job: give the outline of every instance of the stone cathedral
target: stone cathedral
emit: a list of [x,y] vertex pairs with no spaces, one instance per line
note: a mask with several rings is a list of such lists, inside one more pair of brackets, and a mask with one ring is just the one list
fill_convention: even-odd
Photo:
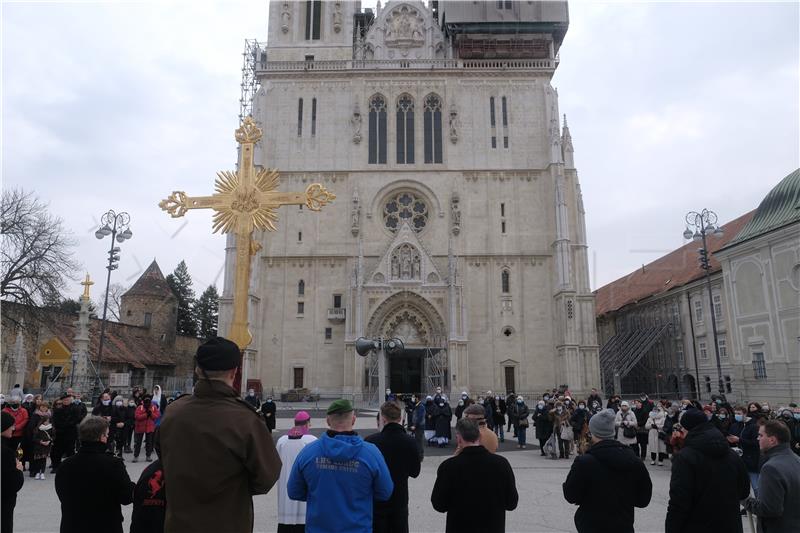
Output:
[[[426,392],[441,384],[448,391],[541,393],[544,389],[565,385],[578,394],[600,385],[593,294],[589,282],[584,211],[569,129],[559,114],[558,95],[550,82],[559,61],[558,53],[569,23],[566,1],[390,1],[362,11],[359,1],[270,1],[267,43],[256,52],[254,74],[257,85],[251,112],[265,133],[256,150],[256,164],[280,170],[282,190],[293,191],[319,181],[338,196],[336,202],[317,213],[296,206],[281,209],[278,232],[256,234],[263,248],[254,255],[250,299],[250,326],[254,339],[246,353],[242,379],[275,394],[302,388],[324,396],[343,394],[376,398],[379,367],[376,356],[360,357],[353,348],[356,338],[398,337],[406,344],[404,353],[387,358],[385,380],[394,392]],[[230,322],[235,243],[229,235],[224,292],[219,310],[222,335]]]

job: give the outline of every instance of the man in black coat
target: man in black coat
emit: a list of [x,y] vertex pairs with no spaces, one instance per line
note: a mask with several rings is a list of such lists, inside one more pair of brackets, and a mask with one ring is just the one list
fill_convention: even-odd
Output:
[[15,418],[7,412],[2,412],[2,473],[2,485],[0,493],[1,501],[0,505],[1,523],[0,533],[11,533],[13,529],[13,517],[17,493],[22,487],[24,482],[23,465],[18,459],[16,449],[9,444],[14,428]]
[[61,533],[87,533],[94,532],[123,533],[121,505],[132,504],[134,486],[121,460],[106,453],[109,430],[108,423],[103,417],[89,416],[80,423],[79,430],[81,446],[77,454],[64,460],[57,472],[55,479],[55,489],[61,503]]
[[652,494],[652,483],[646,467],[630,447],[615,440],[615,414],[613,410],[607,409],[596,413],[589,421],[589,429],[592,435],[592,446],[586,453],[577,457],[574,461],[563,487],[564,498],[569,502],[580,506],[573,517],[578,533],[634,533],[634,507],[644,508],[649,504]]
[[380,415],[383,428],[381,432],[370,435],[364,440],[377,446],[385,460],[394,484],[394,490],[389,500],[385,502],[375,501],[373,505],[373,533],[408,533],[408,477],[416,478],[419,474],[421,466],[421,459],[415,439],[407,434],[400,423],[402,414],[399,405],[395,402],[388,401],[381,406]]
[[665,527],[666,533],[742,533],[742,526],[739,502],[749,496],[750,482],[744,462],[731,448],[722,433],[709,422],[703,412],[696,409],[688,409],[681,418],[682,431],[685,436],[684,447],[673,457],[668,506]]
[[68,392],[62,399],[62,407],[54,409],[53,416],[53,424],[56,431],[52,461],[51,462],[51,471],[55,472],[61,463],[62,457],[69,457],[74,455],[76,442],[78,433],[77,428],[82,419],[81,415],[82,411],[74,401],[74,397]]
[[503,533],[505,529],[505,512],[514,510],[519,502],[513,471],[507,460],[499,455],[489,453],[479,442],[480,436],[479,426],[475,421],[465,417],[456,424],[456,437],[462,452],[440,464],[431,497],[432,505],[436,511],[447,513],[446,526],[446,533]]
[[267,400],[261,405],[261,413],[266,425],[268,430],[271,433],[275,429],[276,425],[276,405],[273,400],[272,396],[268,396]]

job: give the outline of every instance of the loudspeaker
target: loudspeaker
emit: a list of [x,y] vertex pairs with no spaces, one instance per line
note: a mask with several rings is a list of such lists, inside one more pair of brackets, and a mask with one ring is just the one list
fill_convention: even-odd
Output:
[[392,338],[384,341],[384,348],[387,355],[396,355],[401,354],[404,350],[404,344],[400,339],[396,338]]
[[356,352],[361,356],[365,356],[372,351],[379,349],[379,342],[375,340],[368,339],[363,337],[356,339],[355,346]]

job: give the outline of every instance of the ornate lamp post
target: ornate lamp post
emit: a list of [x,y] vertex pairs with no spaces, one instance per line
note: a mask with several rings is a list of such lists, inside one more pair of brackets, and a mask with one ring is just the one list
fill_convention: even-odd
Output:
[[[703,246],[698,249],[700,267],[704,270],[709,301],[714,345],[718,378],[718,391],[721,396],[725,396],[717,334],[716,316],[714,309],[710,272],[709,253],[707,246],[707,235],[722,235],[723,231],[717,224],[718,218],[715,212],[705,209],[700,212],[690,211],[685,218],[687,226],[683,234],[684,238],[700,242]],[[697,383],[698,393],[701,383]]]
[[121,243],[131,238],[132,233],[129,227],[130,217],[127,212],[116,213],[111,209],[101,217],[101,226],[95,233],[96,238],[101,240],[107,236],[111,235],[111,244],[108,253],[108,263],[106,267],[108,271],[100,333],[95,381],[92,393],[93,398],[100,390],[100,374],[103,352],[109,293],[110,277],[113,270],[117,269],[121,250],[114,241]]

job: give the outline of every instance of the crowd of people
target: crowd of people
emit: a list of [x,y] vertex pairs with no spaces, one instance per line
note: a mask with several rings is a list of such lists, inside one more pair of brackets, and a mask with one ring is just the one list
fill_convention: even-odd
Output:
[[[527,446],[527,432],[531,425],[542,455],[555,460],[575,457],[563,485],[564,500],[578,506],[574,521],[578,532],[634,532],[634,509],[649,506],[653,489],[648,464],[656,469],[669,463],[671,470],[669,498],[664,524],[666,532],[742,532],[742,515],[754,516],[760,532],[800,532],[800,409],[794,404],[773,408],[765,404],[730,405],[723,396],[710,401],[651,399],[646,393],[628,401],[612,395],[605,403],[596,389],[585,398],[575,398],[569,390],[549,389],[529,406],[523,395],[482,393],[474,399],[464,390],[453,409],[441,387],[426,396],[399,397],[388,390],[377,417],[379,431],[363,438],[354,429],[357,411],[348,399],[334,400],[325,412],[326,429],[318,438],[311,434],[312,418],[306,410],[295,413],[293,427],[274,442],[277,409],[271,397],[262,403],[251,388],[243,399],[232,387],[242,355],[235,343],[215,337],[199,347],[196,358],[198,381],[193,392],[170,400],[156,387],[152,394],[137,389],[128,400],[106,389],[91,410],[70,389],[51,406],[39,396],[25,395],[17,388],[2,400],[2,533],[12,532],[15,500],[27,469],[32,477],[43,480],[49,456],[61,507],[61,532],[122,531],[121,506],[133,504],[131,532],[216,531],[253,532],[252,496],[277,488],[278,532],[409,532],[409,479],[419,476],[427,446],[454,447],[453,456],[440,463],[430,498],[432,509],[446,514],[446,532],[504,532],[506,515],[520,503],[513,468],[505,457],[496,453],[505,439],[515,439],[520,450]],[[130,480],[123,461],[127,453],[137,462],[143,446],[148,465],[136,484]]]

